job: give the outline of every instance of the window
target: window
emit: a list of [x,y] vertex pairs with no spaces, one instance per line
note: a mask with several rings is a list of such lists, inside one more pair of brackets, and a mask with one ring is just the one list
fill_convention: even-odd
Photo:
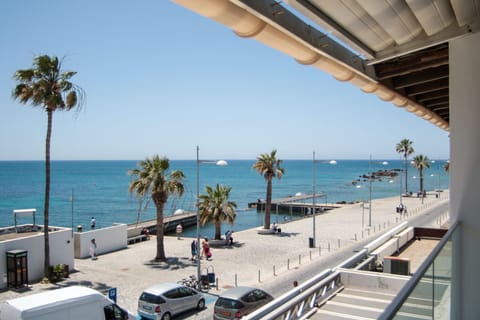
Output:
[[104,307],[105,319],[108,320],[127,320],[128,318],[128,314],[124,310],[120,308],[116,305],[109,305]]
[[180,292],[179,293],[178,289],[174,289],[167,291],[164,295],[166,298],[171,299],[176,299],[181,297]]

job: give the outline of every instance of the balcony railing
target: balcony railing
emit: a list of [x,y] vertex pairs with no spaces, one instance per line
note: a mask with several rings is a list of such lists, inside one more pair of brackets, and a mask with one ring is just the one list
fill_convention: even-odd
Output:
[[379,318],[383,320],[408,318],[414,315],[420,315],[424,318],[433,319],[450,319],[450,313],[451,282],[452,268],[452,237],[458,230],[458,223],[454,223],[449,230],[407,283],[400,291],[396,297]]

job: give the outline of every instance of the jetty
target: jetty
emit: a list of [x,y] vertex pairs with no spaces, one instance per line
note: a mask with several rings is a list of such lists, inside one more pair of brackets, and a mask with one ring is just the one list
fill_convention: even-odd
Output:
[[[276,212],[280,212],[292,214],[295,213],[305,215],[313,213],[313,199],[322,198],[326,198],[326,194],[322,193],[314,194],[302,194],[276,199],[272,199],[271,206],[271,210]],[[328,204],[326,200],[323,203],[319,202],[315,202],[315,209],[317,213],[325,212],[325,211],[340,207],[340,205],[336,204]],[[257,202],[252,202],[248,203],[248,208],[256,208],[258,212],[265,211],[266,205],[265,201],[259,199]],[[312,200],[311,202],[307,202],[307,200]]]
[[[182,224],[183,228],[196,225],[196,212],[184,212],[186,213],[176,214],[164,217],[164,233],[168,233],[175,232],[175,229],[178,224]],[[141,235],[143,229],[146,228],[152,234],[156,234],[156,219],[150,219],[152,220],[141,221],[134,223],[128,224],[127,229],[127,238],[133,238]]]

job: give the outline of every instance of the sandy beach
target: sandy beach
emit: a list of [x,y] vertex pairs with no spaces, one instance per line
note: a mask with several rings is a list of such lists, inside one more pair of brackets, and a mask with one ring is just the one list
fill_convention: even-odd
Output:
[[[449,198],[449,191],[442,191],[438,199],[433,191],[423,200],[415,197],[403,198],[403,203],[408,207],[408,214],[401,215],[395,211],[399,201],[399,196],[373,200],[371,210],[371,227],[369,227],[369,211],[367,202],[364,209],[359,203],[343,205],[336,209],[315,216],[316,248],[309,248],[309,239],[313,234],[313,217],[309,216],[299,220],[279,223],[281,234],[269,235],[258,234],[257,228],[233,233],[234,246],[212,247],[213,258],[209,261],[201,260],[201,273],[214,272],[218,282],[218,288],[211,288],[210,293],[217,295],[227,289],[236,285],[249,285],[254,286],[274,281],[283,275],[294,272],[301,271],[303,267],[343,250],[351,251],[360,240],[373,239],[389,228],[413,216],[417,216],[436,206],[447,203]],[[179,239],[175,236],[167,236],[164,241],[168,263],[155,263],[151,261],[155,254],[155,239],[130,245],[126,249],[99,256],[98,260],[82,259],[75,259],[75,271],[71,273],[69,278],[57,284],[31,284],[31,290],[22,293],[9,290],[0,293],[0,302],[23,294],[29,294],[54,287],[78,284],[89,286],[101,290],[117,288],[118,295],[117,300],[118,304],[136,314],[137,299],[143,289],[153,284],[168,281],[176,281],[197,273],[196,263],[190,260],[190,244],[193,238],[183,238]],[[448,219],[446,213],[434,221],[433,227],[438,227]],[[272,215],[272,222],[275,222],[275,215]]]

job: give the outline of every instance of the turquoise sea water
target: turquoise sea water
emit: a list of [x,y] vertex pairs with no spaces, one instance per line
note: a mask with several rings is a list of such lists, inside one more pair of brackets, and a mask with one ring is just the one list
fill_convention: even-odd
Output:
[[[131,223],[155,218],[155,208],[151,202],[146,209],[139,210],[139,201],[127,192],[130,181],[127,171],[137,166],[137,161],[53,161],[51,177],[50,225],[70,227],[80,225],[88,226],[91,217],[95,216],[98,227],[109,226],[114,222]],[[266,184],[264,178],[251,168],[255,160],[228,160],[228,166],[222,167],[207,163],[200,164],[200,193],[203,193],[206,184],[213,186],[217,183],[232,186],[231,200],[236,202],[238,206],[237,218],[233,230],[241,230],[262,225],[263,215],[247,208],[248,202],[256,202],[258,198],[265,198]],[[37,223],[43,223],[44,182],[44,161],[0,161],[0,226],[14,225],[13,209],[37,208]],[[322,193],[327,195],[318,199],[317,203],[360,200],[369,198],[368,182],[360,180],[356,187],[351,183],[361,175],[381,169],[403,168],[403,162],[396,160],[373,160],[337,160],[336,166],[326,161],[316,161],[315,166],[316,193]],[[311,160],[284,160],[283,165],[286,171],[281,180],[275,179],[273,183],[273,198],[279,198],[299,193],[312,194],[313,169]],[[172,160],[170,168],[182,170],[186,175],[184,197],[171,199],[164,210],[166,215],[172,214],[178,209],[193,212],[196,193],[196,162],[192,160]],[[437,160],[424,174],[425,189],[449,188],[449,177],[443,169],[445,161]],[[383,180],[372,183],[372,198],[381,198],[400,194],[400,178]],[[408,190],[415,191],[419,189],[418,171],[414,168],[409,166]],[[20,218],[19,223],[31,223],[31,218]],[[211,228],[207,226],[201,232],[207,234]],[[186,234],[193,234],[195,230],[186,230]]]

